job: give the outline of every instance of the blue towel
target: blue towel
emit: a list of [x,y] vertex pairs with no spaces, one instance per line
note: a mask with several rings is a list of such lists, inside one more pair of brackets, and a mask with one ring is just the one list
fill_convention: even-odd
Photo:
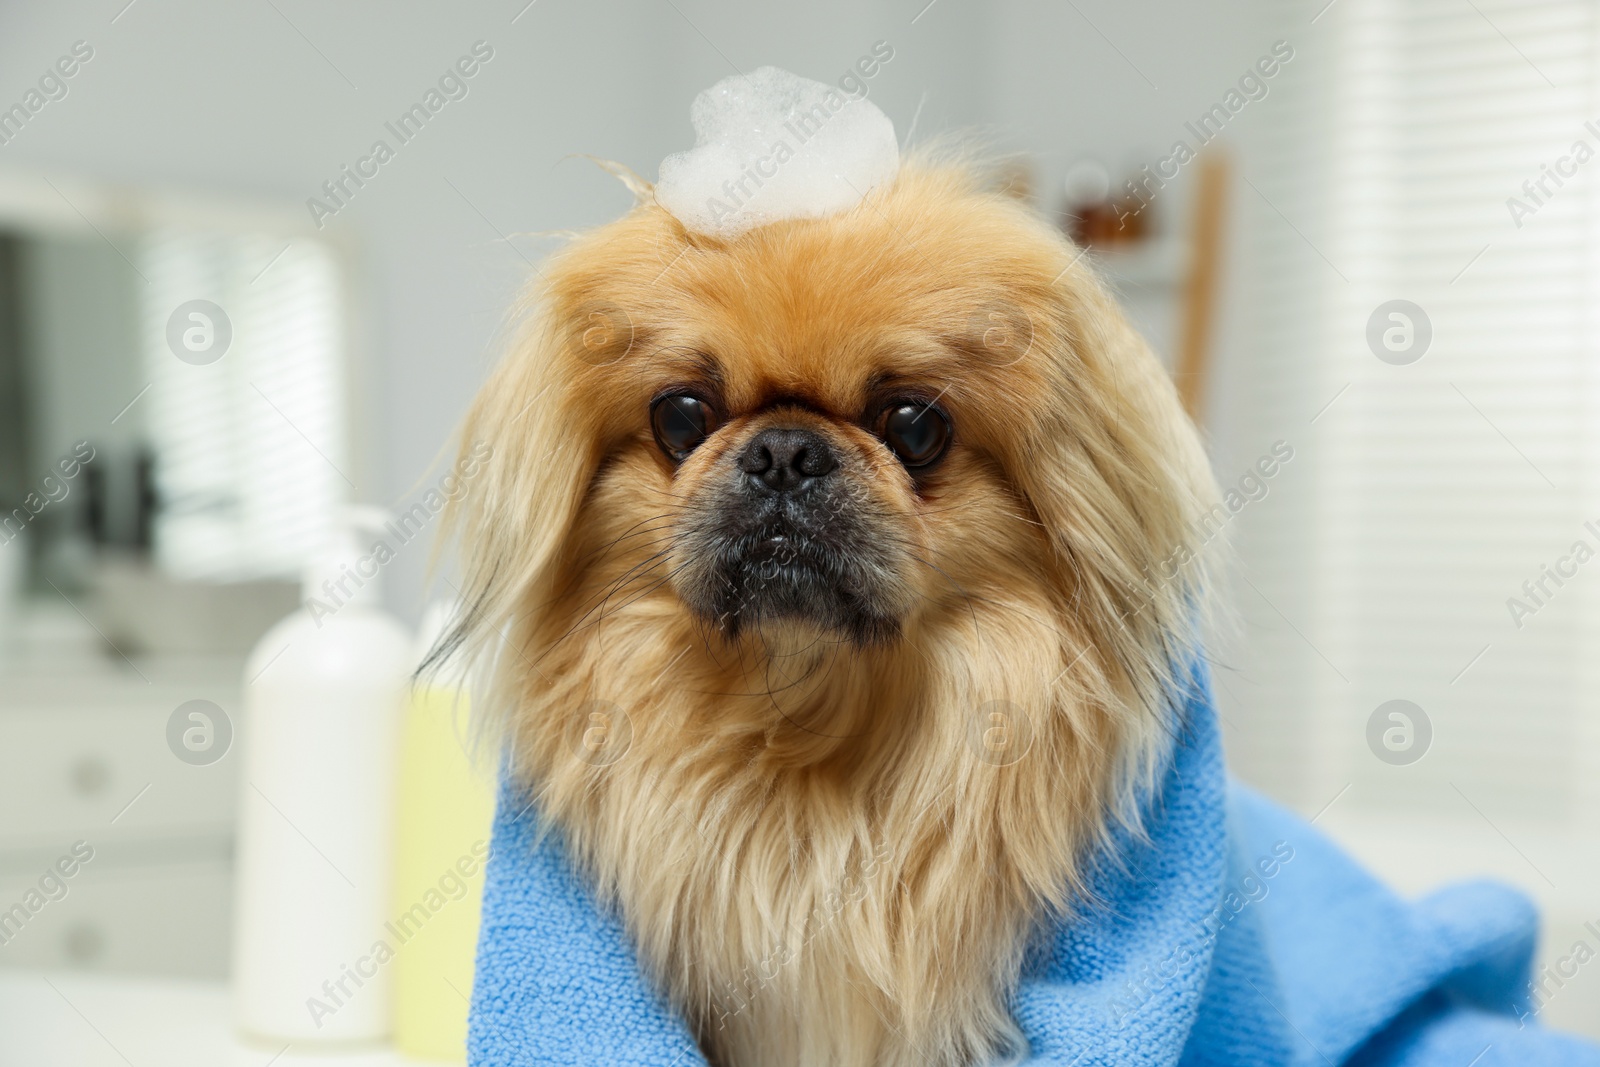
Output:
[[[1227,778],[1207,678],[1201,677],[1182,714],[1182,726],[1159,787],[1146,804],[1146,840],[1124,835],[1094,869],[1095,902],[1030,954],[1013,1011],[1030,1044],[1029,1063],[1062,1065],[1258,1065],[1454,1067],[1600,1066],[1600,1047],[1537,1027],[1527,995],[1537,918],[1525,896],[1487,881],[1456,885],[1408,903],[1365,873],[1309,824]],[[685,1024],[647,983],[618,917],[597,908],[553,835],[540,836],[523,792],[508,785],[501,798],[485,892],[469,1037],[470,1063],[479,1067],[549,1064],[619,1067],[689,1067],[705,1062]]]

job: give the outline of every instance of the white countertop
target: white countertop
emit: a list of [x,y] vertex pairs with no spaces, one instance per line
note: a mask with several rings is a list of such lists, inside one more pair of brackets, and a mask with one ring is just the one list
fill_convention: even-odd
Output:
[[419,1064],[382,1048],[319,1049],[251,1044],[236,1039],[230,1024],[229,993],[224,984],[55,972],[0,970],[0,1067],[330,1067],[399,1067]]

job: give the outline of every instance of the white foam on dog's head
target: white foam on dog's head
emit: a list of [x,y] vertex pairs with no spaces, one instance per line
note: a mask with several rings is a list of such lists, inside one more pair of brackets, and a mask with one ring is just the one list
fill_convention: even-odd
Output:
[[899,150],[892,121],[865,97],[767,65],[748,74],[729,77],[697,95],[690,110],[697,141],[693,149],[668,156],[661,165],[655,190],[657,201],[694,232],[725,238],[780,219],[823,217],[855,206],[874,188],[892,181],[899,167]]

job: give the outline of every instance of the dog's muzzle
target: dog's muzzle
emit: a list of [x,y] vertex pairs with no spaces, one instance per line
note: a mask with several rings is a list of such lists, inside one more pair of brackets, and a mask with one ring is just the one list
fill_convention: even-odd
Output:
[[863,643],[891,636],[899,627],[894,607],[892,538],[884,538],[862,479],[823,433],[799,426],[773,425],[760,430],[725,462],[731,469],[690,510],[694,514],[682,542],[687,561],[677,585],[690,606],[732,636],[751,625],[779,619],[805,620]]

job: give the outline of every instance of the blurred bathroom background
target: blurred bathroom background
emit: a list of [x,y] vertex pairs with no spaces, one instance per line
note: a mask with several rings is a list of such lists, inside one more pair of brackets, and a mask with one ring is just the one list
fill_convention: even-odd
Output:
[[[265,1064],[274,1050],[233,1049],[226,1019],[242,752],[200,766],[175,758],[165,733],[175,707],[205,699],[242,726],[245,655],[273,622],[297,606],[300,568],[352,502],[406,513],[447,473],[452,430],[497,355],[504,310],[529,272],[567,233],[617,216],[632,195],[584,156],[618,161],[651,178],[662,156],[692,144],[688,101],[718,78],[768,63],[834,82],[882,43],[891,51],[867,89],[912,146],[943,134],[978,134],[1006,163],[1013,188],[1085,245],[1173,373],[1205,431],[1229,507],[1231,621],[1210,643],[1230,757],[1237,775],[1304,813],[1407,894],[1481,875],[1517,884],[1544,908],[1542,1020],[1600,1037],[1600,967],[1574,962],[1578,942],[1600,951],[1600,570],[1600,546],[1600,166],[1600,8],[1575,0],[907,1],[754,6],[709,0],[475,0],[426,6],[267,0],[76,0],[0,6],[0,911],[16,902],[78,840],[96,854],[19,934],[0,925],[0,1063],[121,1063],[119,1048],[150,1049],[148,1062]],[[412,628],[451,585],[448,564],[430,581],[427,518],[382,568],[386,607]]]

